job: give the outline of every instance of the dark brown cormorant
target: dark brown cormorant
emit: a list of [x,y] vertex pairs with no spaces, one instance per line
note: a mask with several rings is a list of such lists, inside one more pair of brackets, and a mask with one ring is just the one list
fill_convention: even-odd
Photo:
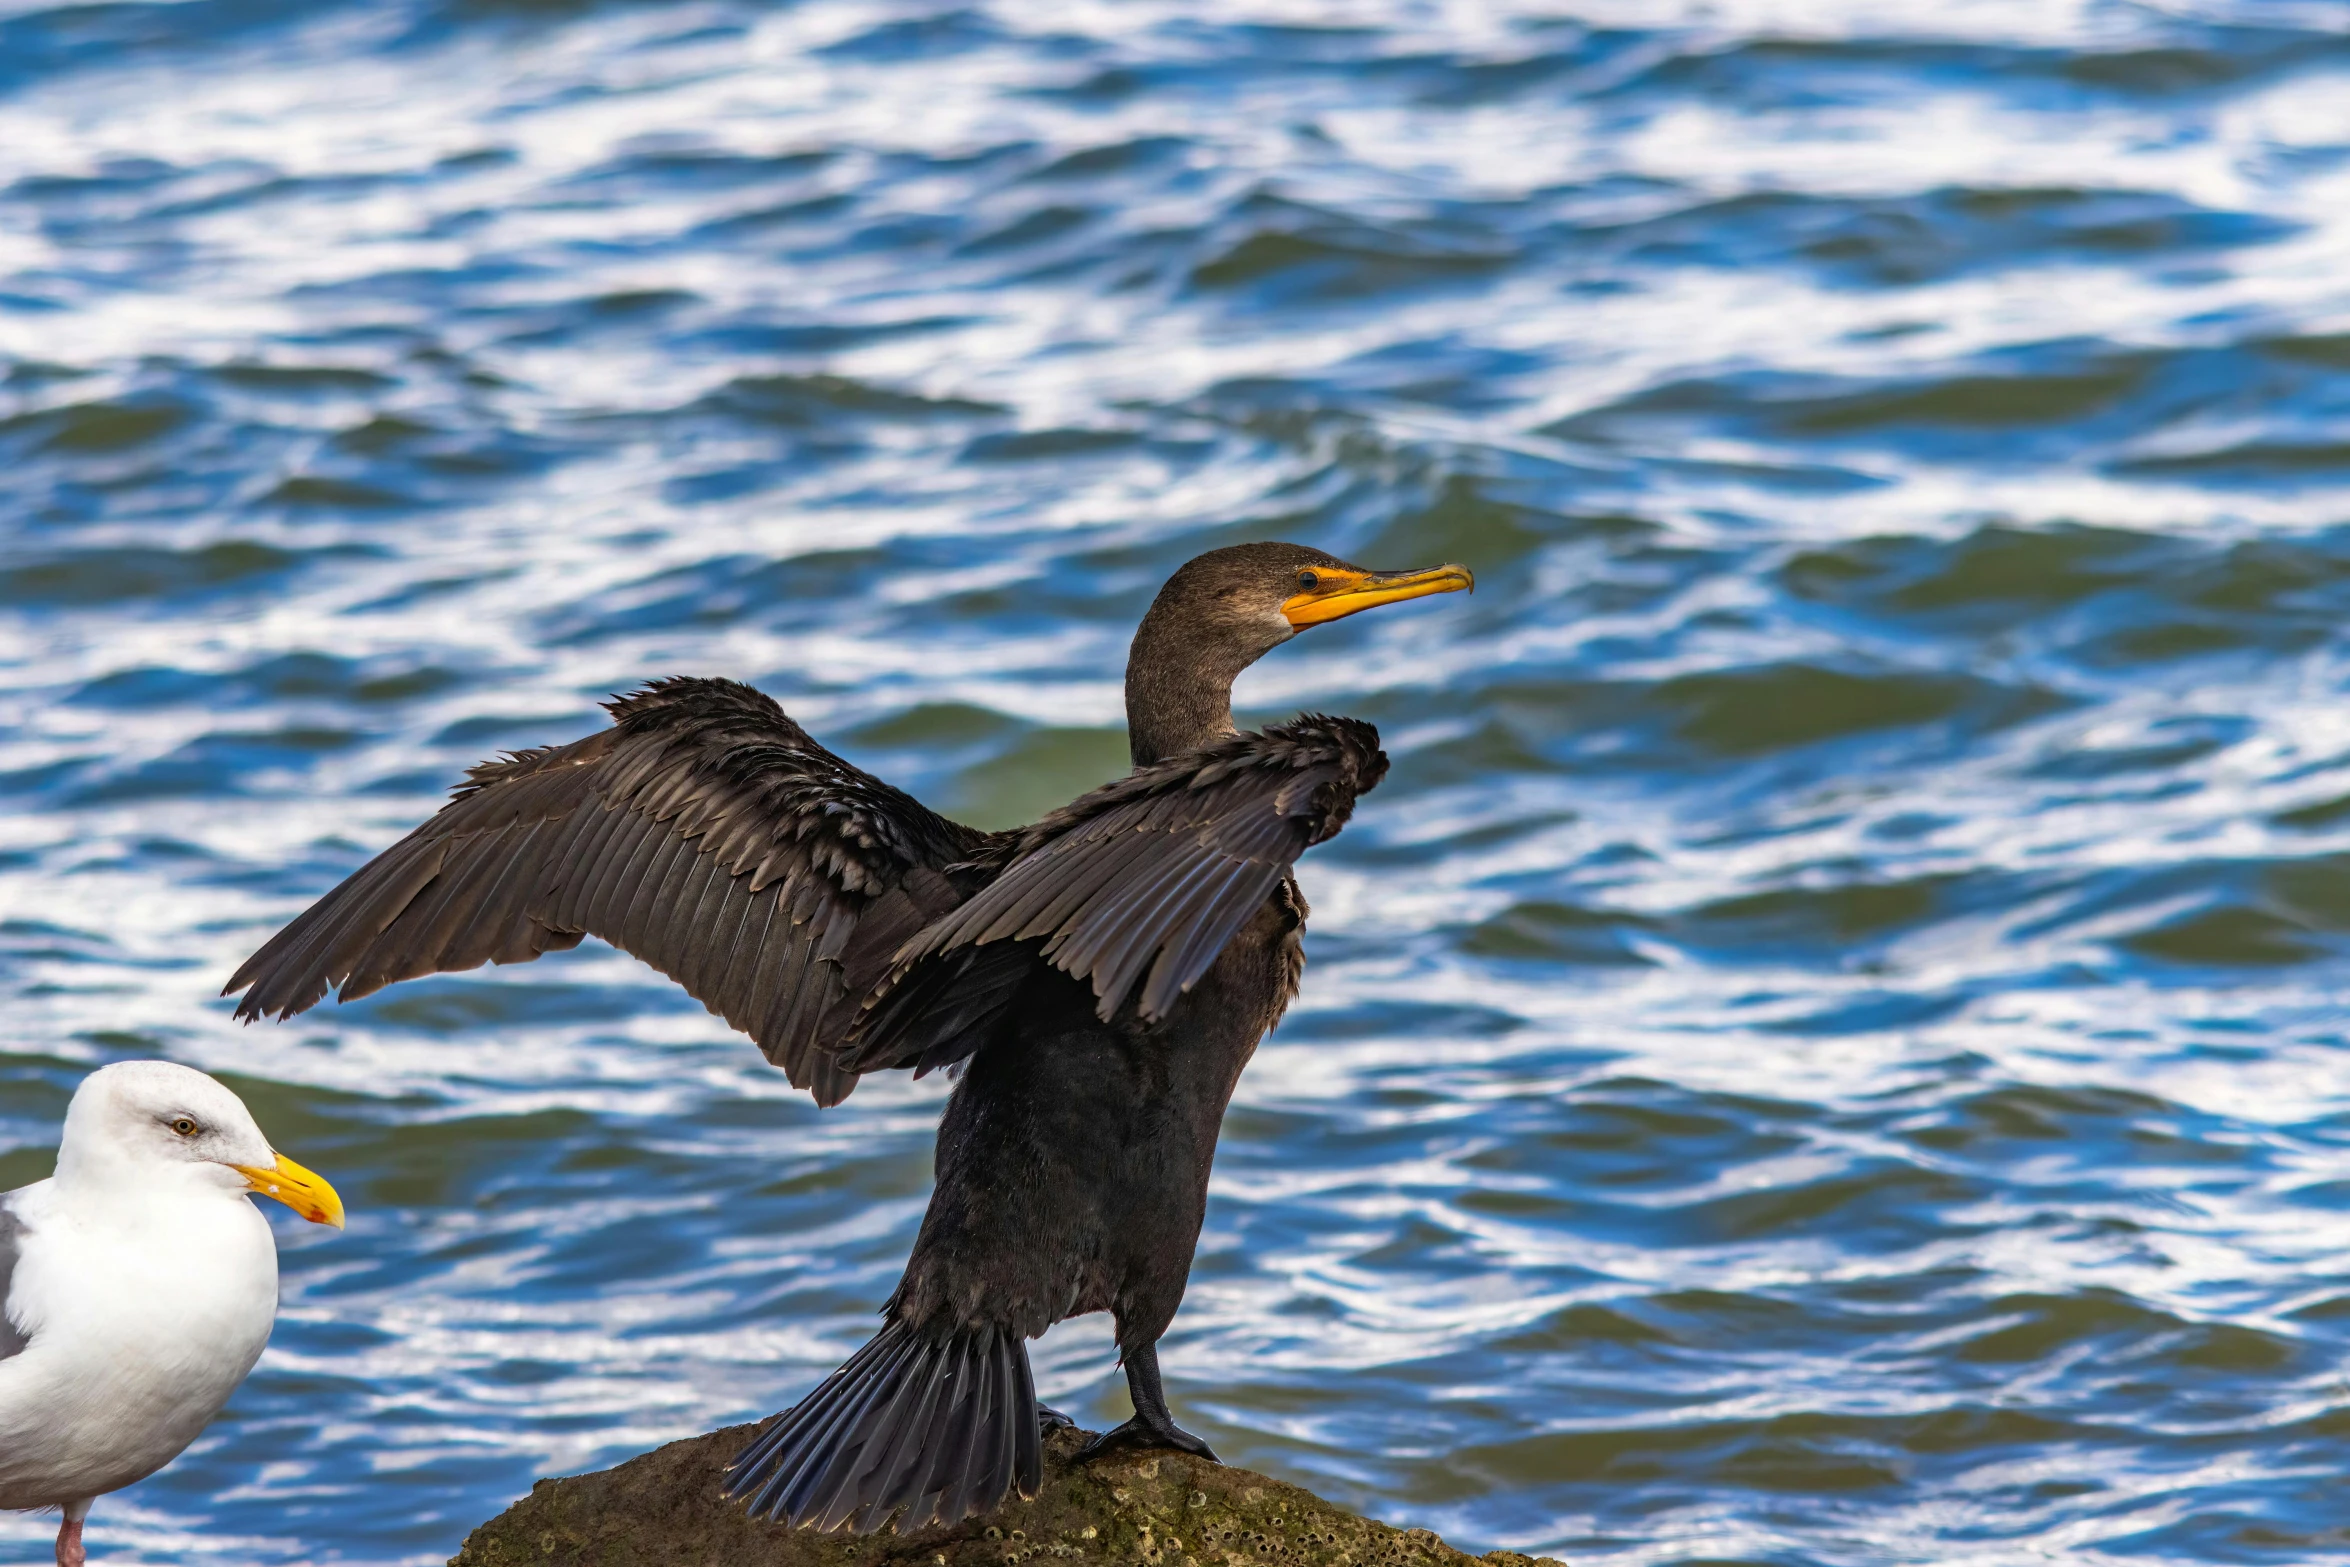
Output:
[[1305,848],[1334,836],[1388,765],[1370,724],[1314,714],[1255,733],[1235,730],[1230,687],[1243,669],[1305,628],[1386,603],[1471,587],[1465,567],[1374,573],[1295,544],[1257,543],[1211,551],[1183,565],[1158,593],[1132,644],[1125,685],[1133,771],[1025,828],[987,835],[946,819],[825,750],[761,692],[723,679],[665,679],[609,704],[613,725],[583,739],[478,765],[439,814],[357,871],[263,946],[229,981],[243,1019],[298,1014],[338,985],[345,1001],[413,976],[528,960],[595,935],[652,963],[744,1033],[823,1105],[838,1103],[867,1071],[963,1066],[938,1133],[935,1192],[881,1332],[737,1459],[729,1488],[755,1512],[827,1529],[956,1522],[1040,1481],[1040,1421],[1024,1343],[1070,1315],[1111,1311],[1136,1414],[1095,1444],[1165,1445],[1213,1457],[1168,1414],[1154,1348],[1178,1309],[1196,1244],[1220,1122],[1240,1072],[1299,987],[1306,904],[1288,870]]

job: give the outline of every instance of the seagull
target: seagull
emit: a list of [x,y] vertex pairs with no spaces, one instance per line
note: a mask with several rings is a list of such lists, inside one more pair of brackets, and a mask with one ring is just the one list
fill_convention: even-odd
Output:
[[159,1471],[196,1437],[252,1369],[270,1334],[277,1306],[277,1261],[272,1230],[245,1195],[275,1197],[309,1221],[342,1227],[343,1204],[328,1182],[272,1149],[239,1097],[213,1077],[162,1060],[109,1064],[83,1079],[68,1106],[54,1176],[0,1195],[0,1509],[62,1509],[55,1550],[57,1567],[83,1567],[82,1526],[95,1498]]

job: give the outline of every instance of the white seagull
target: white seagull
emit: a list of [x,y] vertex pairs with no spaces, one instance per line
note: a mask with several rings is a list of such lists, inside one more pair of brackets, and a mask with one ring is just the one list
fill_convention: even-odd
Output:
[[95,1498],[153,1474],[181,1452],[219,1410],[259,1359],[278,1307],[276,1248],[270,1227],[245,1194],[273,1196],[313,1222],[343,1225],[343,1204],[329,1183],[273,1150],[236,1094],[204,1073],[158,1060],[104,1066],[81,1082],[68,1108],[53,1177],[0,1195],[0,1509],[62,1508],[55,1555],[59,1567],[83,1567],[82,1523]]

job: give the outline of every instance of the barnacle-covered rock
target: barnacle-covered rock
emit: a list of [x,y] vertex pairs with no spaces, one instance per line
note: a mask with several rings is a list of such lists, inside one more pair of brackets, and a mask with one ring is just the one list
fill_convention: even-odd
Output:
[[745,1425],[670,1444],[606,1471],[539,1482],[526,1499],[474,1531],[450,1567],[1087,1567],[1475,1567],[1534,1567],[1538,1559],[1499,1551],[1481,1559],[1454,1549],[1425,1529],[1400,1530],[1360,1517],[1283,1481],[1167,1451],[1116,1453],[1083,1465],[1072,1462],[1087,1434],[1063,1430],[1048,1435],[1041,1494],[957,1525],[899,1535],[825,1536],[752,1519],[719,1493],[722,1467],[748,1444],[758,1427]]

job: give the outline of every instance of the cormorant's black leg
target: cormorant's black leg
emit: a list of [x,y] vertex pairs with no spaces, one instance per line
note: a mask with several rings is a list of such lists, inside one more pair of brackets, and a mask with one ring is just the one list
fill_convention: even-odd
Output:
[[1040,1403],[1036,1406],[1040,1432],[1045,1433],[1058,1429],[1075,1429],[1076,1423],[1073,1418],[1054,1408]]
[[1136,1413],[1128,1422],[1094,1439],[1079,1455],[1081,1459],[1120,1446],[1170,1447],[1219,1462],[1206,1442],[1176,1426],[1168,1409],[1163,1393],[1154,1342],[1126,1352],[1123,1360]]

